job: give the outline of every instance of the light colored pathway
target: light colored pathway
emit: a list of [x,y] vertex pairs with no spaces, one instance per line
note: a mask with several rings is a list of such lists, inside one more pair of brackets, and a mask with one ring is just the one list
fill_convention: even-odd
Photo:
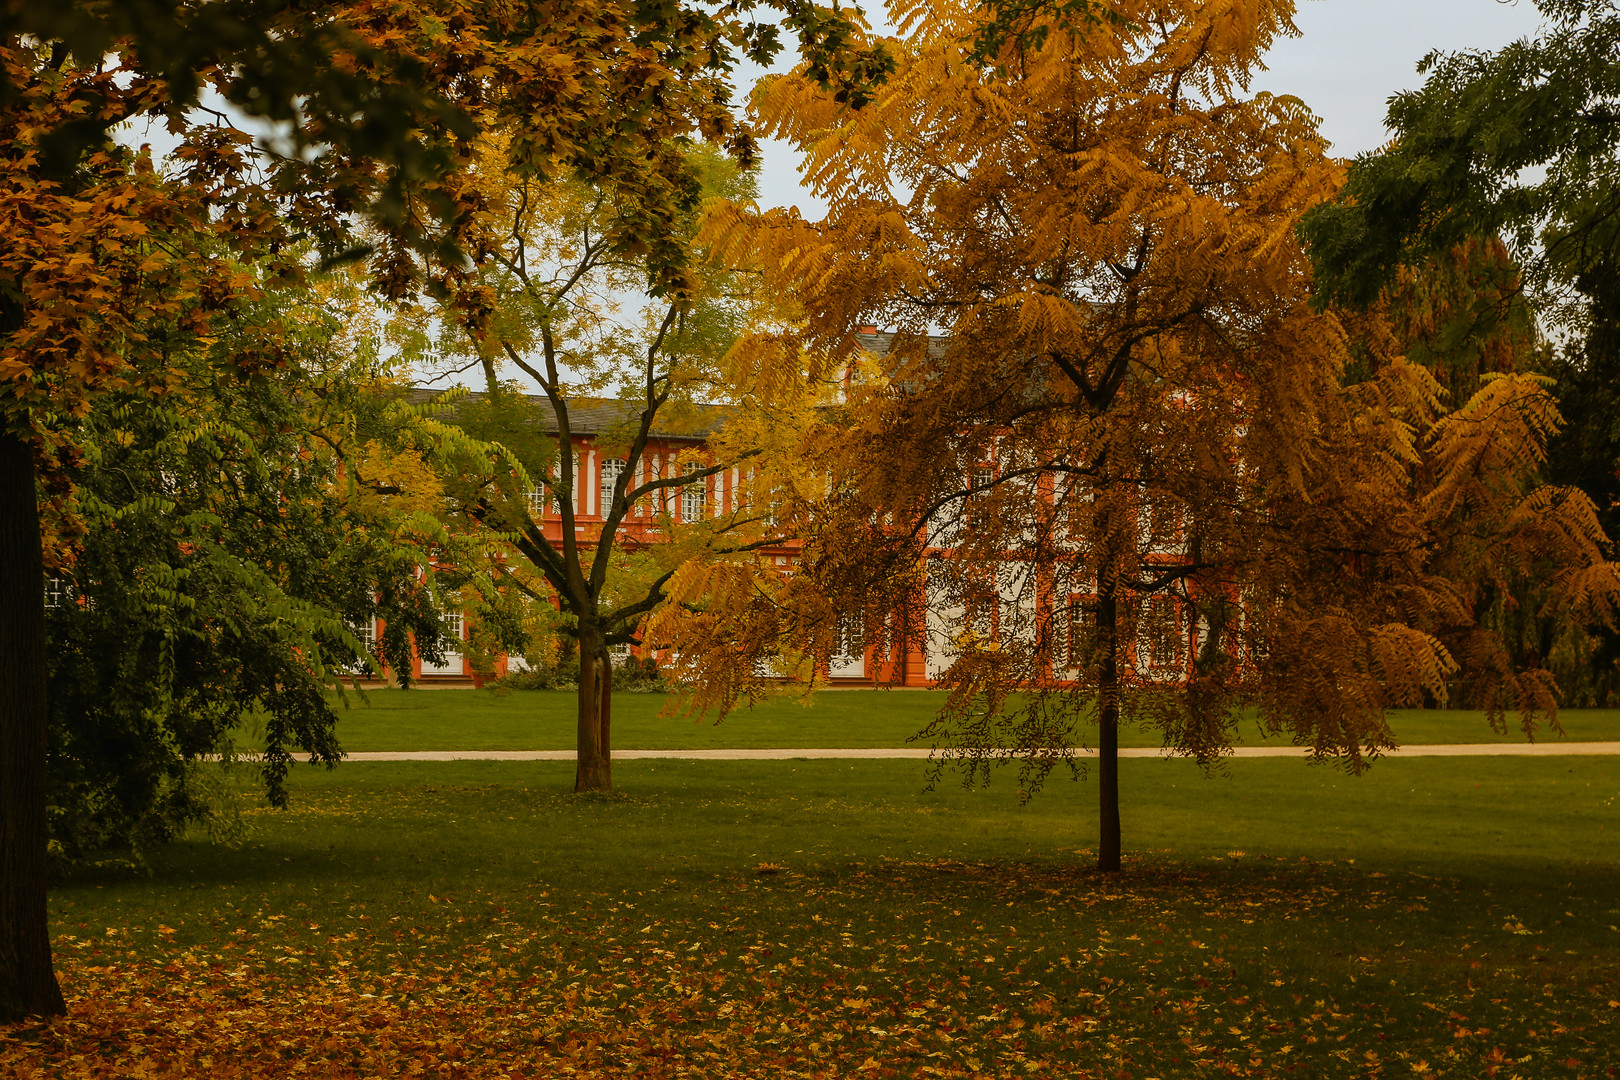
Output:
[[[927,759],[932,751],[921,748],[758,748],[750,749],[715,749],[613,750],[614,760],[664,759],[691,760],[896,759]],[[1384,753],[1386,758],[1427,757],[1620,755],[1620,741],[1412,745]],[[574,750],[544,750],[540,751],[447,751],[357,752],[345,755],[346,760],[360,762],[442,761],[463,760],[520,761],[574,760]],[[1231,755],[1238,758],[1303,757],[1306,751],[1294,746],[1236,747]],[[1164,751],[1154,748],[1121,748],[1120,757],[1145,758],[1166,756]],[[1085,756],[1095,755],[1093,748],[1076,751]]]

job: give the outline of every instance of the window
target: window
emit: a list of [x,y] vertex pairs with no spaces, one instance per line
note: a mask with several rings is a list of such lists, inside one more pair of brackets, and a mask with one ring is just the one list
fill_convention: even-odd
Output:
[[1180,538],[1182,525],[1180,509],[1167,497],[1161,495],[1147,503],[1140,514],[1142,527],[1141,541],[1144,547],[1151,549],[1173,548]]
[[705,477],[687,485],[682,489],[681,502],[681,517],[684,522],[694,522],[702,519],[705,511],[708,478]]
[[[662,511],[667,511],[667,489],[662,489],[648,495],[638,506],[636,511],[639,516],[656,516]],[[651,483],[663,478],[663,464],[659,455],[654,454],[645,477],[646,482]]]
[[1057,489],[1062,505],[1064,526],[1070,538],[1083,537],[1089,529],[1095,510],[1096,489],[1087,476],[1071,473],[1064,478]]
[[1152,596],[1143,602],[1139,615],[1137,633],[1137,667],[1139,671],[1167,677],[1176,675],[1185,664],[1186,634],[1180,602],[1173,596]]
[[376,641],[375,622],[370,618],[356,621],[346,621],[352,634],[357,638],[368,651],[374,649]]
[[834,632],[832,655],[835,660],[848,660],[863,656],[863,627],[859,617],[851,616],[843,616],[838,622]]
[[448,603],[457,606],[441,609],[440,616],[448,639],[443,645],[443,661],[433,662],[424,657],[421,661],[421,671],[423,675],[459,675],[465,672],[460,646],[464,636],[465,622],[459,599],[452,595],[445,598]]
[[627,642],[620,642],[609,646],[607,650],[616,666],[631,658],[631,645]]
[[1165,501],[1156,501],[1150,508],[1150,531],[1155,539],[1174,539],[1180,530],[1180,515],[1177,508]]
[[829,673],[830,677],[861,678],[865,676],[864,628],[860,616],[845,616],[840,618],[834,629],[832,650],[829,659]]
[[[543,481],[524,493],[531,518],[537,522],[546,517],[562,516],[562,501],[567,498],[575,507],[576,512],[581,512],[583,504],[583,495],[580,502],[574,504],[572,492],[564,489],[559,475],[548,474]],[[578,466],[584,457],[575,458],[574,483],[576,487],[582,486],[583,478]],[[562,468],[558,465],[559,474]]]
[[626,467],[625,460],[604,458],[600,464],[600,486],[599,503],[601,516],[605,516],[611,510],[614,488]]
[[1084,669],[1096,661],[1096,617],[1092,601],[1089,597],[1071,596],[1065,614],[1065,633],[1069,668]]
[[[376,643],[375,620],[367,618],[358,620],[345,620],[346,627],[361,642],[363,653],[376,656]],[[363,655],[345,669],[356,674],[369,674],[369,668]]]
[[44,605],[46,609],[59,609],[63,607],[70,601],[72,594],[71,584],[64,578],[57,576],[49,576],[44,579]]
[[990,488],[994,479],[994,472],[990,467],[980,466],[971,470],[969,480],[971,489],[967,499],[967,505],[989,498]]
[[[958,527],[965,524],[971,527],[974,519],[985,520],[979,516],[988,513],[988,504],[993,494],[991,486],[995,478],[994,470],[989,466],[977,466],[969,471],[969,493],[961,504],[961,515],[956,523]],[[939,542],[953,546],[958,540],[956,534],[948,537],[941,537]]]

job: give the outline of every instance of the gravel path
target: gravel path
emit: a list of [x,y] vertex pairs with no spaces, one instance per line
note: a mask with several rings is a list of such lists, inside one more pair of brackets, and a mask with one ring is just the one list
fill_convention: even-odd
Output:
[[[921,748],[760,748],[752,749],[723,749],[613,750],[614,760],[665,759],[688,760],[894,759],[927,759],[932,751]],[[1384,755],[1391,758],[1420,757],[1620,755],[1620,741],[1612,742],[1564,742],[1415,745],[1401,747]],[[477,760],[508,761],[533,761],[574,760],[574,750],[544,750],[540,751],[444,751],[356,752],[345,755],[346,760],[383,762]],[[1306,753],[1300,748],[1290,746],[1235,748],[1231,755],[1238,758],[1301,757]],[[1154,748],[1122,748],[1118,753],[1125,758],[1147,758],[1165,756],[1164,751]],[[1094,749],[1077,751],[1083,755],[1095,755]]]

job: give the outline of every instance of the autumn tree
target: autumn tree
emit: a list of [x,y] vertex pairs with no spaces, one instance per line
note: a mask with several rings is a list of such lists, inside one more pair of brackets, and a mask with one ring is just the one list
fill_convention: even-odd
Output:
[[[499,145],[492,145],[480,171],[488,204],[500,220],[499,238],[479,264],[493,303],[483,327],[452,327],[437,362],[483,369],[485,388],[479,399],[451,407],[453,421],[479,437],[500,443],[496,456],[446,454],[454,475],[447,488],[468,522],[503,539],[508,552],[491,563],[494,584],[559,608],[565,632],[578,644],[578,791],[611,789],[612,647],[631,644],[653,647],[642,625],[664,603],[671,578],[688,562],[736,556],[769,542],[756,529],[761,516],[720,483],[754,452],[722,434],[749,388],[727,365],[730,346],[757,311],[748,283],[696,256],[681,292],[648,297],[649,261],[613,246],[614,191],[602,185],[547,183],[509,172]],[[718,153],[690,149],[706,199],[752,195],[753,178]],[[603,477],[599,521],[586,518],[575,434],[586,432],[615,468]],[[691,244],[699,222],[696,209],[680,220],[670,243]],[[533,403],[497,375],[518,372],[541,391]],[[547,505],[561,518],[559,534],[549,538],[541,521]],[[543,430],[547,445],[520,448]]]
[[[1579,487],[1594,501],[1600,523],[1611,537],[1620,529],[1620,425],[1615,389],[1620,386],[1620,351],[1616,329],[1620,296],[1614,211],[1617,203],[1617,91],[1614,74],[1620,19],[1610,4],[1573,0],[1544,0],[1547,31],[1492,52],[1430,53],[1419,66],[1426,83],[1392,98],[1386,123],[1395,136],[1388,148],[1356,158],[1340,196],[1309,214],[1302,224],[1322,298],[1350,307],[1371,307],[1398,295],[1408,280],[1446,271],[1461,251],[1505,243],[1522,283],[1521,292],[1550,338],[1539,365],[1550,378],[1565,423],[1550,445],[1546,474],[1555,483]],[[1620,636],[1596,622],[1561,664],[1569,691],[1594,704],[1620,691]],[[1538,651],[1553,651],[1554,625],[1543,620],[1528,633]],[[1523,615],[1536,623],[1533,604]]]
[[[46,404],[76,416],[101,389],[128,383],[131,358],[164,352],[141,331],[141,316],[201,296],[182,332],[206,336],[209,310],[230,305],[246,286],[221,258],[151,241],[149,226],[188,224],[288,274],[305,272],[293,240],[311,237],[324,261],[364,257],[377,288],[394,299],[431,289],[475,316],[482,302],[460,256],[483,249],[482,208],[460,177],[472,136],[493,119],[509,120],[521,134],[512,144],[516,166],[539,179],[583,172],[641,197],[622,200],[613,243],[648,251],[656,289],[682,289],[684,249],[665,243],[667,221],[690,208],[695,187],[675,138],[700,136],[750,155],[751,135],[734,119],[726,73],[738,57],[767,61],[780,45],[777,26],[748,19],[749,6],[659,8],[607,3],[572,21],[543,6],[458,0],[380,6],[257,0],[235,4],[142,2],[7,3],[0,11],[0,137],[10,244],[0,264],[0,649],[19,660],[0,669],[0,1021],[61,1009],[45,936],[44,833],[45,690],[39,476],[52,499],[67,493],[56,459],[73,451],[41,423]],[[855,98],[885,70],[884,54],[849,49],[848,19],[795,0],[777,5],[816,72]],[[179,140],[174,174],[165,178],[114,148],[108,134],[120,124],[159,121]],[[217,110],[198,108],[205,87],[243,113],[278,123],[281,138],[263,154]],[[351,228],[364,220],[381,227],[382,243],[358,247]],[[269,349],[236,358],[247,370],[276,358]]]
[[[1334,194],[1341,176],[1303,103],[1243,90],[1271,41],[1293,30],[1288,2],[1219,7],[1147,0],[1115,6],[1113,18],[1044,21],[1038,47],[1013,35],[981,63],[971,54],[985,16],[969,4],[905,8],[898,72],[867,110],[850,111],[801,76],[767,83],[754,102],[768,131],[798,143],[830,212],[820,223],[742,210],[715,227],[803,304],[806,348],[856,370],[846,404],[807,449],[828,484],[800,509],[810,537],[803,560],[815,622],[858,611],[869,642],[926,640],[933,674],[953,693],[928,735],[975,776],[999,760],[1021,760],[1026,793],[1097,723],[1102,869],[1120,868],[1117,725],[1133,716],[1160,729],[1167,748],[1210,764],[1232,743],[1237,705],[1253,707],[1263,728],[1356,769],[1395,741],[1385,710],[1441,696],[1459,664],[1482,680],[1491,709],[1545,717],[1553,706],[1544,671],[1516,669],[1481,625],[1476,583],[1517,558],[1546,557],[1547,584],[1567,610],[1606,607],[1615,585],[1589,505],[1577,492],[1536,485],[1557,409],[1535,379],[1504,373],[1467,402],[1447,403],[1427,368],[1406,361],[1382,314],[1362,324],[1311,309],[1310,267],[1293,234],[1303,212]],[[858,357],[853,332],[863,324],[896,328],[879,356]]]
[[[1352,341],[1352,362],[1344,377],[1351,383],[1371,377],[1381,354],[1404,354],[1408,362],[1423,366],[1437,380],[1447,404],[1467,403],[1500,374],[1527,373],[1546,376],[1555,399],[1566,396],[1568,387],[1555,380],[1566,366],[1553,342],[1541,336],[1520,267],[1497,237],[1477,237],[1413,266],[1399,268],[1376,305],[1385,318],[1356,321],[1365,329],[1379,328],[1389,336],[1382,350]],[[1605,662],[1603,644],[1614,639],[1603,618],[1576,618],[1544,587],[1549,568],[1541,559],[1561,557],[1556,544],[1546,552],[1525,552],[1523,560],[1501,565],[1478,596],[1477,617],[1508,652],[1515,668],[1544,669],[1556,676],[1562,704],[1593,704],[1613,685],[1613,660]],[[1570,402],[1578,411],[1572,421],[1560,399],[1564,422],[1549,444],[1541,475],[1557,484],[1572,479],[1567,460],[1571,428],[1586,427],[1583,402]],[[1473,705],[1478,691],[1489,697],[1491,678],[1480,685],[1460,670],[1452,681],[1450,701]],[[1598,525],[1606,527],[1607,517],[1595,507]]]

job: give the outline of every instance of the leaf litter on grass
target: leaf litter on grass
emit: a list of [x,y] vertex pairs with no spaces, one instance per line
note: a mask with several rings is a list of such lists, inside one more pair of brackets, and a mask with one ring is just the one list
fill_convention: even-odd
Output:
[[[759,875],[757,864],[687,884],[649,881],[645,890],[578,892],[423,894],[419,908],[328,913],[215,910],[206,929],[177,918],[97,936],[64,934],[55,941],[70,1015],[0,1032],[0,1076],[33,1077],[323,1076],[546,1077],[1169,1077],[1615,1077],[1614,1030],[1620,1019],[1614,959],[1545,955],[1488,911],[1465,940],[1424,930],[1430,904],[1449,902],[1446,882],[1366,875],[1343,867],[1237,855],[1198,865],[1156,857],[1115,878],[1055,865],[882,860]],[[647,895],[659,886],[694,890],[681,904]]]

